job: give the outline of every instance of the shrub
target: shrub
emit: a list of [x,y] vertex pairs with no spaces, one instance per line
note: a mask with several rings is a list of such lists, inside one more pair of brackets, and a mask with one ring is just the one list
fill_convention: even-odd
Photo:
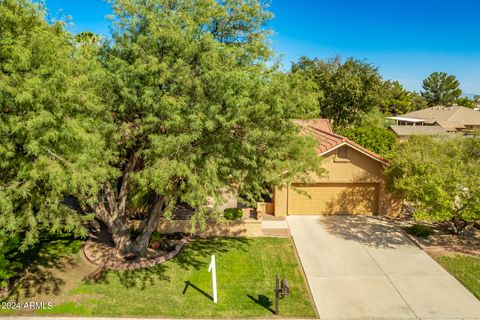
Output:
[[411,226],[406,229],[407,233],[419,237],[426,238],[432,235],[433,235],[434,232],[432,228],[428,226],[419,224],[416,224]]
[[160,233],[161,232],[155,231],[151,234],[150,240],[150,244],[155,242],[159,242],[162,246],[166,241],[166,240],[165,236]]
[[241,209],[237,208],[228,208],[224,210],[224,216],[226,220],[237,220],[242,218],[243,216],[243,212]]

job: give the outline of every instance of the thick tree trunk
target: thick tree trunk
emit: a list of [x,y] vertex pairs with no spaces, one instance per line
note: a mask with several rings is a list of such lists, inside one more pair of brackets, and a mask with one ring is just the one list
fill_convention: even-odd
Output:
[[128,227],[128,221],[120,217],[113,220],[110,225],[109,228],[117,252],[122,255],[128,254],[132,252],[132,240],[129,228]]
[[141,254],[146,254],[147,250],[152,233],[157,229],[159,222],[163,214],[166,201],[165,196],[158,196],[155,201],[153,205],[149,215],[147,219],[140,227],[140,233],[134,241],[131,248],[134,252]]
[[[137,155],[133,155],[125,166],[120,187],[117,195],[109,180],[104,183],[103,193],[104,197],[100,194],[98,196],[97,204],[93,207],[96,217],[104,222],[107,226],[112,236],[115,247],[117,252],[122,255],[133,254],[143,256],[149,253],[148,247],[151,235],[157,228],[160,220],[171,197],[165,196],[157,196],[149,211],[149,216],[140,227],[140,234],[136,239],[132,239],[130,232],[128,223],[129,221],[126,210],[126,203],[130,189],[130,175],[134,170],[139,157]],[[105,207],[104,198],[109,205]]]
[[116,199],[115,199],[113,191],[109,182],[106,182],[104,187],[105,195],[108,203],[108,207],[106,207],[100,194],[98,196],[97,204],[93,208],[96,218],[104,222],[108,228],[115,246],[117,252],[121,254],[127,254],[132,243],[132,242],[128,226],[128,221],[125,212],[125,210],[119,211]]
[[[130,158],[125,167],[119,191],[117,195],[110,181],[105,181],[103,189],[104,197],[99,193],[97,196],[97,202],[93,207],[96,217],[104,222],[107,226],[111,234],[117,252],[122,255],[131,253],[133,241],[132,240],[128,224],[128,219],[126,211],[126,203],[130,186],[130,175],[134,170],[139,158],[138,154],[134,154]],[[105,207],[104,200],[105,198],[108,205]]]
[[[117,252],[121,255],[133,254],[142,256],[147,254],[149,242],[151,235],[157,228],[164,211],[166,201],[164,196],[159,196],[154,203],[147,219],[140,227],[140,234],[136,239],[132,239],[128,224],[128,218],[126,215],[125,210],[120,211],[115,209],[117,204],[109,204],[108,210],[101,202],[95,207],[96,217],[104,222],[107,226],[111,234]],[[108,184],[105,189],[106,190],[107,200],[110,196],[108,190]]]

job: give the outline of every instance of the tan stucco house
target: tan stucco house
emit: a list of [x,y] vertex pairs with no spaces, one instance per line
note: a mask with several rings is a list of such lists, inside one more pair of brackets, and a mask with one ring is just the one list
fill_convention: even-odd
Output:
[[292,183],[286,186],[274,187],[272,201],[264,207],[266,211],[276,216],[316,214],[345,214],[384,215],[395,216],[399,214],[401,209],[401,203],[385,191],[385,181],[384,170],[387,163],[382,157],[340,135],[334,133],[328,120],[323,119],[296,121],[302,127],[302,131],[318,139],[317,154],[324,158],[323,166],[328,172],[323,176],[311,175],[311,180],[308,184],[300,183]]

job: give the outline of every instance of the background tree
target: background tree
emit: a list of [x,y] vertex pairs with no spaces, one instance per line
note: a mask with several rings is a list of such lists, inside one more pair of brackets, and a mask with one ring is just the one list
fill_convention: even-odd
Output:
[[427,103],[423,97],[415,92],[411,92],[407,90],[397,81],[391,81],[389,80],[384,82],[383,87],[383,97],[381,105],[381,110],[386,114],[388,113],[396,115],[399,114],[404,114],[413,111],[422,109],[427,107]]
[[462,94],[459,82],[454,75],[450,75],[444,72],[434,72],[428,77],[424,80],[422,86],[424,91],[421,92],[422,96],[424,97],[427,102],[429,106],[440,105],[448,106],[454,103]]
[[356,127],[348,128],[342,131],[342,134],[351,140],[372,151],[384,157],[390,154],[396,143],[396,138],[394,134],[390,131],[384,128],[372,126],[362,126],[360,127]]
[[87,235],[82,223],[90,217],[64,204],[64,199],[70,195],[95,193],[99,188],[100,183],[113,175],[109,163],[113,158],[107,147],[107,140],[111,132],[110,115],[105,109],[97,94],[97,89],[104,78],[104,73],[94,58],[96,54],[93,47],[78,45],[73,37],[64,31],[64,23],[49,24],[44,20],[45,12],[41,5],[25,0],[2,0],[0,4],[0,133],[1,140],[0,149],[0,248],[14,237],[21,236],[20,250],[24,249],[37,241],[40,233],[46,230],[53,232],[64,230],[73,231],[78,235]]
[[480,105],[480,95],[475,95],[473,101],[474,99],[474,101],[477,106]]
[[415,136],[397,146],[389,159],[389,164],[386,171],[387,175],[387,188],[407,201],[414,207],[414,217],[421,220],[438,221],[449,221],[455,233],[462,232],[480,218],[480,186],[477,181],[480,173],[480,137],[469,138],[452,136],[438,137],[425,137]]
[[460,97],[454,102],[458,105],[473,109],[474,107],[475,109],[476,105],[475,100],[470,99],[467,97]]
[[[391,125],[395,123],[395,121],[387,119],[384,113],[378,108],[374,108],[373,110],[366,114],[364,114],[351,126],[348,128],[357,127],[374,127],[386,129]],[[338,131],[341,133],[345,129]]]
[[365,114],[380,106],[381,98],[382,80],[377,68],[366,62],[350,58],[343,62],[339,57],[330,60],[312,59],[303,56],[298,62],[292,65],[292,72],[295,73],[299,72],[307,78],[313,80],[317,85],[320,110],[319,111],[319,116],[333,120],[333,125],[337,128],[343,128],[351,125]]

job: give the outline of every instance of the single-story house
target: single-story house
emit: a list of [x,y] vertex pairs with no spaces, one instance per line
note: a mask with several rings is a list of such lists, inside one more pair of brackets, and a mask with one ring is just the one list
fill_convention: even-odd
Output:
[[381,156],[340,135],[334,133],[328,120],[324,119],[300,120],[296,121],[302,128],[303,132],[315,137],[318,141],[316,151],[318,155],[324,158],[323,167],[328,171],[325,175],[319,176],[312,174],[311,181],[307,184],[294,182],[288,185],[275,187],[273,192],[272,202],[266,205],[266,211],[276,216],[319,214],[352,214],[397,216],[401,211],[402,202],[391,195],[385,190],[385,179],[384,170],[387,163]]
[[454,132],[469,133],[475,130],[480,130],[480,112],[462,106],[454,105],[449,107],[441,106],[435,106],[412,112],[398,116],[390,117],[386,119],[395,120],[397,125],[404,126],[438,126],[447,132]]
[[399,125],[392,125],[387,129],[394,133],[398,140],[402,140],[414,135],[433,136],[447,133],[445,129],[439,126],[421,126]]

